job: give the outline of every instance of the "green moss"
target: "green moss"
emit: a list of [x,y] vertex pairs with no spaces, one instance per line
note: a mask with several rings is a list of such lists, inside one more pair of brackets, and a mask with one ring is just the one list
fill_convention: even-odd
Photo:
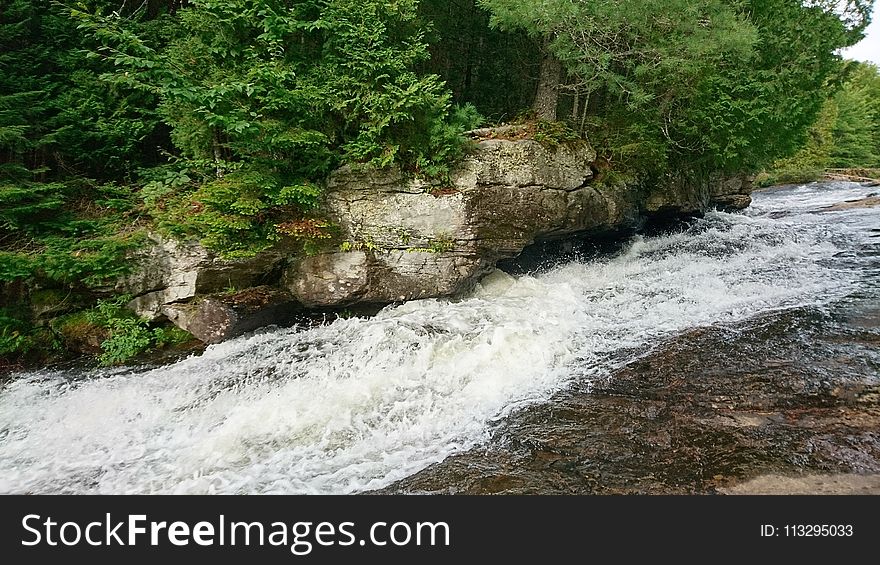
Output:
[[69,293],[53,289],[47,290],[39,290],[31,292],[29,296],[31,304],[43,308],[53,308],[61,305],[69,298]]
[[193,341],[194,337],[188,332],[175,326],[164,328],[155,328],[153,331],[154,346],[161,349],[169,347],[177,347]]
[[534,140],[544,146],[552,149],[565,144],[577,142],[581,142],[585,139],[564,122],[546,122],[542,121],[537,123],[535,127]]
[[110,336],[107,329],[93,320],[88,311],[82,311],[62,316],[51,321],[50,326],[64,350],[77,353],[96,354],[101,351],[101,344]]

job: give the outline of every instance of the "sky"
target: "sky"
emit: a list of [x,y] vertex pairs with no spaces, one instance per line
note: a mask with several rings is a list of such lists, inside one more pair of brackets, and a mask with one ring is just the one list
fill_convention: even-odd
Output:
[[880,1],[876,1],[872,21],[866,32],[866,37],[858,44],[848,49],[843,52],[844,57],[862,61],[869,61],[880,66]]

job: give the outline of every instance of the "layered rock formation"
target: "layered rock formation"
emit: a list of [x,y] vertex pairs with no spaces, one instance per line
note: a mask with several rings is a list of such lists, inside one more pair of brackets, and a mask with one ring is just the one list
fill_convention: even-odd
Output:
[[[537,241],[613,231],[636,225],[646,215],[694,215],[716,204],[726,208],[744,208],[750,203],[750,184],[743,179],[713,180],[702,184],[674,178],[651,191],[625,185],[612,187],[594,181],[595,152],[585,141],[548,146],[532,140],[507,141],[494,139],[481,142],[474,153],[457,168],[446,185],[411,179],[397,171],[364,171],[345,166],[329,178],[324,212],[341,230],[344,239],[337,247],[313,256],[302,256],[280,246],[248,260],[225,261],[196,244],[158,239],[138,257],[139,270],[118,284],[117,291],[136,295],[129,307],[150,319],[165,316],[207,343],[217,342],[272,322],[272,312],[288,317],[296,309],[331,309],[457,295],[467,291],[501,259],[513,257]],[[246,288],[262,286],[260,292],[247,294]]]

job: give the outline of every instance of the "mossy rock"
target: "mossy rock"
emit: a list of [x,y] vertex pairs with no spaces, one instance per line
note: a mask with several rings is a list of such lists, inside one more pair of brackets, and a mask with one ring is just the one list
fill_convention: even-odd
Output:
[[78,297],[74,296],[68,291],[63,291],[55,289],[46,289],[31,292],[29,298],[32,316],[35,320],[39,320],[54,317],[74,310],[78,301]]
[[66,349],[74,352],[95,355],[102,353],[101,344],[110,336],[107,329],[91,321],[86,312],[79,312],[57,318],[51,321],[50,325],[52,329],[61,339]]

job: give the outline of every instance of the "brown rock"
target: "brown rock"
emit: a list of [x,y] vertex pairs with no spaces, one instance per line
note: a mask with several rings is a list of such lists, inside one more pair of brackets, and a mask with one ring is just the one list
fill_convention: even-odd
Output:
[[297,313],[302,311],[302,306],[287,292],[268,287],[259,287],[236,293],[211,295],[187,304],[172,304],[164,307],[163,312],[173,323],[189,332],[199,340],[209,344],[219,343],[265,326],[283,323],[292,319]]

